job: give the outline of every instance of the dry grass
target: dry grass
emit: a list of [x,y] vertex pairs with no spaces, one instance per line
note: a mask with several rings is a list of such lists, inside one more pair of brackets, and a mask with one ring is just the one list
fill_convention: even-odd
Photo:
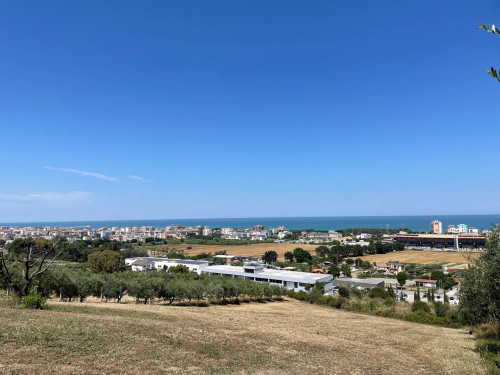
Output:
[[[228,255],[246,256],[261,257],[267,251],[273,250],[277,252],[279,260],[284,260],[284,253],[288,251],[292,251],[296,248],[299,247],[309,251],[314,255],[314,249],[320,245],[277,243],[267,243],[244,245],[205,245],[187,244],[181,243],[183,244],[177,244],[167,245],[169,250],[181,250],[185,251],[185,254],[190,256],[199,254],[205,252],[210,252],[213,254],[218,251],[226,251]],[[187,247],[192,247],[188,251]],[[160,248],[165,248],[165,246],[161,246]]]
[[480,374],[484,372],[478,353],[473,352],[474,342],[471,336],[462,331],[356,314],[294,301],[244,304],[233,306],[213,306],[206,308],[106,303],[63,303],[51,301],[51,310],[35,311],[0,307],[0,348],[0,372],[10,374],[285,374],[407,374]]
[[477,258],[479,253],[452,252],[448,251],[430,251],[407,250],[399,252],[394,252],[385,254],[367,255],[360,258],[372,262],[379,262],[398,261],[404,263],[431,264],[432,263],[442,263],[457,268],[465,267],[470,262],[468,257]]

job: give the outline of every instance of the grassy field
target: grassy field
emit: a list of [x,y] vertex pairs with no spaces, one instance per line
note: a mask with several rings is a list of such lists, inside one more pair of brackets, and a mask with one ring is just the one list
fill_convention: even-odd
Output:
[[351,313],[290,300],[279,302],[257,303],[235,305],[202,307],[170,307],[166,306],[106,303],[66,303],[50,301],[50,310],[39,311],[0,307],[0,373],[7,374],[287,374],[483,374],[484,370],[478,354],[473,351],[475,341],[463,330],[455,330]]
[[[164,249],[168,247],[169,250],[182,250],[188,255],[194,255],[205,252],[210,252],[213,254],[217,251],[226,250],[227,254],[231,255],[250,256],[260,257],[267,251],[272,250],[276,251],[280,260],[284,260],[284,253],[288,251],[293,251],[296,247],[300,247],[311,252],[314,256],[314,249],[320,245],[298,244],[272,243],[261,243],[263,244],[240,245],[193,245],[179,244],[153,247]],[[382,254],[371,255],[360,257],[371,262],[379,262],[398,261],[404,263],[416,263],[423,264],[440,263],[447,264],[451,267],[460,268],[465,267],[469,262],[467,256],[477,257],[479,253],[467,253],[444,251],[428,251],[406,250],[405,251]],[[188,251],[187,247],[192,247]]]
[[[226,251],[228,255],[248,256],[261,257],[267,251],[273,250],[277,252],[279,260],[284,260],[284,253],[288,251],[293,251],[295,248],[300,247],[306,250],[310,251],[314,254],[314,249],[320,245],[298,244],[272,243],[260,243],[262,244],[240,245],[213,245],[179,244],[155,246],[155,248],[164,248],[168,247],[169,251],[176,250],[183,250],[186,254],[190,256],[205,252],[210,252],[213,254],[218,251]],[[188,251],[187,247],[192,247]]]
[[381,262],[398,261],[402,263],[416,263],[421,264],[442,263],[451,267],[462,268],[469,264],[469,255],[474,258],[478,257],[480,253],[465,253],[445,251],[428,251],[406,250],[405,251],[382,254],[370,255],[361,257],[361,259],[370,261],[371,262]]

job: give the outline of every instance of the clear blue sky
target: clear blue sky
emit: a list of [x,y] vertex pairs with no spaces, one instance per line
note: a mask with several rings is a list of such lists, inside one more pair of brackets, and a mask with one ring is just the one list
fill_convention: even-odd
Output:
[[451,214],[500,213],[499,83],[484,73],[487,66],[500,67],[500,36],[478,30],[477,23],[500,24],[500,2],[496,1],[270,1],[16,1],[0,3],[0,159],[0,222],[22,221],[234,217]]

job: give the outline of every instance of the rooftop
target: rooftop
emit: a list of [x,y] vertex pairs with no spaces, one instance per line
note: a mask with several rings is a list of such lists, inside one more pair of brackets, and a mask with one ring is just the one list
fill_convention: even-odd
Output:
[[372,284],[374,285],[381,284],[379,283],[385,281],[384,279],[376,278],[369,278],[365,279],[355,278],[339,278],[335,280],[356,283]]
[[309,282],[313,283],[319,281],[327,281],[324,279],[332,279],[332,275],[317,274],[313,273],[292,271],[269,269],[264,269],[255,273],[246,273],[243,267],[224,265],[216,265],[212,266],[209,266],[204,269],[204,272],[221,273],[250,276],[255,275],[255,277],[264,277],[278,279],[293,279],[299,282]]

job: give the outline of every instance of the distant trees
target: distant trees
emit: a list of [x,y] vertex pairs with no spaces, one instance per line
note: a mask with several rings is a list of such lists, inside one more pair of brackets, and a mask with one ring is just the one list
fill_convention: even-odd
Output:
[[352,276],[350,267],[348,267],[350,266],[345,264],[341,266],[341,270],[342,274],[346,277],[350,277]]
[[315,250],[316,253],[318,257],[324,258],[330,253],[330,249],[326,246],[324,245],[320,245],[322,246],[318,246]]
[[184,265],[176,265],[178,266],[173,266],[169,268],[169,272],[171,273],[178,274],[185,274],[190,273],[189,268]]
[[408,280],[409,276],[406,272],[402,271],[403,272],[399,272],[396,276],[397,281],[401,288],[405,285],[407,280]]
[[97,251],[89,255],[88,260],[89,265],[95,272],[104,273],[111,273],[119,271],[125,269],[124,259],[122,255],[118,252],[110,250],[105,250],[101,251]]
[[350,291],[349,287],[345,286],[340,286],[338,292],[340,296],[346,298],[350,298]]
[[471,264],[468,269],[461,271],[462,278],[459,293],[460,302],[459,309],[463,317],[464,321],[470,324],[475,324],[487,322],[500,322],[500,225],[491,230],[491,235],[486,243],[485,249],[481,255],[475,260]]
[[42,238],[33,239],[32,237],[27,239],[17,239],[12,242],[9,247],[10,252],[7,256],[0,252],[0,283],[6,286],[20,296],[26,296],[30,294],[32,286],[36,280],[40,278],[42,274],[46,272],[51,264],[57,259],[61,252],[62,248],[57,240],[53,242]]
[[71,301],[77,298],[82,302],[89,296],[101,298],[106,301],[115,300],[119,303],[125,295],[135,298],[137,302],[150,303],[155,300],[160,301],[165,301],[171,304],[175,301],[195,301],[219,299],[223,301],[234,300],[241,298],[259,299],[279,297],[285,294],[285,290],[280,286],[246,280],[218,276],[198,275],[192,272],[184,273],[147,272],[136,273],[130,271],[105,274],[92,272],[87,269],[61,266],[47,272],[40,281],[37,292],[46,297],[54,294],[61,299]]
[[312,260],[312,258],[311,254],[307,251],[301,248],[295,248],[293,252],[293,256],[295,260],[297,263],[301,263],[306,262]]
[[454,287],[456,283],[454,277],[450,274],[443,274],[445,273],[439,270],[435,270],[431,272],[431,274],[430,278],[438,281],[440,287],[444,289],[450,289]]
[[328,269],[328,273],[332,275],[335,278],[339,277],[340,275],[341,270],[340,267],[334,264],[335,265],[331,265]]
[[294,260],[294,256],[292,252],[288,251],[286,253],[285,251],[284,257],[286,261],[293,262]]
[[274,251],[270,250],[272,251],[266,251],[264,255],[262,256],[262,260],[266,263],[271,264],[276,262],[278,257],[278,254]]

